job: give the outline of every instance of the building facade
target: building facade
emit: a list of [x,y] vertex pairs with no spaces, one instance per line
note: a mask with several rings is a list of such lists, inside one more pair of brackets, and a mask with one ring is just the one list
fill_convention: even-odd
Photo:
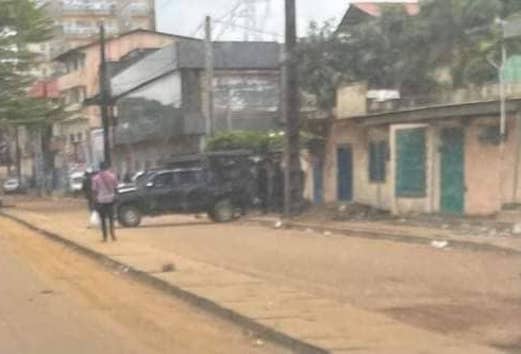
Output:
[[[521,125],[518,118],[521,113],[521,99],[514,96],[509,99],[506,108],[506,139],[501,143],[499,102],[497,98],[465,100],[457,102],[384,110],[380,112],[368,112],[364,107],[366,95],[355,95],[363,91],[363,85],[356,85],[339,90],[337,117],[330,122],[331,128],[326,141],[323,155],[317,157],[321,162],[323,197],[326,202],[355,202],[399,214],[437,213],[459,215],[492,215],[501,211],[505,206],[521,203]],[[354,106],[364,110],[357,112]]]
[[[116,130],[113,157],[117,171],[123,175],[154,167],[174,155],[196,153],[202,151],[207,134],[208,100],[207,81],[204,68],[205,48],[200,40],[182,40],[152,54],[128,68],[112,79],[111,84],[118,115],[118,126]],[[249,130],[266,131],[280,129],[280,46],[273,42],[214,42],[213,47],[214,54],[213,105],[213,118],[211,124],[213,133],[235,130]]]
[[[56,61],[65,67],[65,73],[57,78],[57,83],[68,117],[55,127],[55,135],[57,140],[61,140],[60,144],[62,148],[60,161],[63,166],[67,165],[69,169],[74,168],[81,169],[98,162],[94,157],[96,149],[100,149],[98,136],[101,126],[100,107],[84,105],[85,99],[98,95],[99,89],[100,45],[98,41],[86,45],[70,50],[57,57]],[[159,48],[169,45],[176,40],[177,36],[144,30],[134,30],[112,38],[106,42],[106,54],[109,67],[110,75],[114,75],[120,70]]]
[[96,39],[99,34],[99,23],[104,22],[108,36],[115,36],[136,29],[155,30],[155,0],[46,0],[42,5],[50,17],[55,21],[56,35],[48,44],[48,50],[50,57],[54,57],[68,50],[85,45]]

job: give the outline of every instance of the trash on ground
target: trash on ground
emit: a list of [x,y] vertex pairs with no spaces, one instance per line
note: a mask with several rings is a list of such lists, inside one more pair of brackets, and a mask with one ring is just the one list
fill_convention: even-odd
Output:
[[447,247],[449,243],[448,241],[437,241],[435,240],[431,242],[431,246],[438,249],[442,249]]
[[521,233],[521,223],[517,223],[513,225],[512,233],[516,235],[520,235]]
[[258,339],[255,341],[255,345],[258,346],[262,346],[264,345],[264,341],[260,339]]
[[283,224],[284,223],[280,220],[279,220],[275,222],[274,227],[277,228],[282,228]]
[[175,264],[171,263],[167,263],[162,266],[162,272],[172,272],[176,271],[176,268]]

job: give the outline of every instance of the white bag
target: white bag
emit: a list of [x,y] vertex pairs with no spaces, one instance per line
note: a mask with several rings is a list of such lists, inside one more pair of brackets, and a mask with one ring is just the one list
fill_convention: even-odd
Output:
[[99,227],[100,225],[100,219],[98,213],[96,211],[92,211],[90,218],[90,226],[93,227]]

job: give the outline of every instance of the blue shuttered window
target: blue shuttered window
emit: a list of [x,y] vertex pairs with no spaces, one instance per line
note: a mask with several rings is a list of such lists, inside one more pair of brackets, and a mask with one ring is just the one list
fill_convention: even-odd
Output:
[[385,141],[381,141],[377,142],[369,142],[369,178],[370,182],[380,183],[385,182],[386,178],[386,164],[388,153],[388,143]]

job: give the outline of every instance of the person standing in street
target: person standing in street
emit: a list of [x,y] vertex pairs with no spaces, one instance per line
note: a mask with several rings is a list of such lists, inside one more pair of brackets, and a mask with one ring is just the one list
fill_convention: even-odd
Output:
[[82,184],[82,190],[87,201],[88,205],[89,212],[91,212],[95,211],[95,204],[93,199],[92,186],[92,182],[93,172],[91,168],[88,168],[85,173]]
[[95,209],[95,202],[92,190],[92,181],[94,174],[93,170],[89,167],[85,172],[83,179],[82,186],[82,191],[87,201],[87,204],[90,215],[89,225],[86,227],[89,228],[98,225],[99,218]]
[[[115,235],[114,224],[114,204],[116,197],[118,181],[116,176],[110,171],[107,163],[103,162],[100,166],[100,171],[94,177],[92,181],[92,188],[93,194],[96,204],[96,209],[99,215],[102,229],[103,238],[103,242],[107,242],[108,237],[107,233],[109,232],[113,242],[117,240]],[[107,229],[107,221],[108,223],[109,230]]]

